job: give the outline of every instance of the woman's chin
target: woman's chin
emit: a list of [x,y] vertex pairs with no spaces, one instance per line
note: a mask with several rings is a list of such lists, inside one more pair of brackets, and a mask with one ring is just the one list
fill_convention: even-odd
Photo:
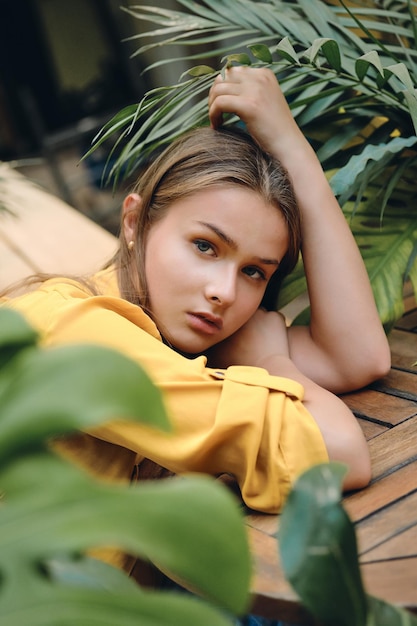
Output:
[[199,341],[186,341],[178,339],[174,337],[163,337],[164,343],[168,345],[178,353],[188,358],[195,358],[204,354],[217,342]]

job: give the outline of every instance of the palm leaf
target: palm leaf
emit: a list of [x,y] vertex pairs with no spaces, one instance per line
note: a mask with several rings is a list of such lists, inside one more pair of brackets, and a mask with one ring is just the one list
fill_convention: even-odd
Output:
[[334,192],[339,198],[342,204],[345,204],[358,188],[357,184],[357,180],[363,177],[368,168],[383,163],[383,169],[386,169],[387,165],[393,161],[393,157],[399,153],[404,152],[407,148],[411,148],[417,145],[417,137],[410,137],[406,138],[396,137],[385,143],[376,145],[370,144],[366,145],[359,155],[353,156],[349,161],[346,166],[340,169],[331,179],[331,185]]
[[[283,79],[281,83],[301,126],[326,115],[330,109],[341,111],[346,105],[348,109],[346,116],[353,117],[352,102],[356,107],[359,99],[344,98],[353,88],[360,89],[364,96],[377,99],[380,114],[385,114],[381,107],[392,108],[393,104],[402,110],[404,115],[413,114],[413,101],[408,105],[398,91],[399,76],[407,74],[405,66],[396,64],[398,70],[392,71],[394,58],[390,57],[388,61],[376,51],[368,51],[365,42],[345,26],[341,17],[338,25],[336,9],[316,1],[314,5],[314,26],[308,18],[311,13],[311,2],[265,3],[238,0],[242,10],[231,9],[220,1],[199,3],[198,7],[186,0],[179,2],[189,13],[149,7],[140,7],[130,12],[138,19],[152,19],[161,27],[136,35],[142,38],[147,36],[158,39],[151,46],[171,45],[174,41],[171,36],[173,29],[189,44],[195,46],[204,42],[205,49],[199,54],[185,55],[182,59],[192,59],[211,56],[206,44],[213,44],[212,54],[220,55],[237,48],[233,37],[234,33],[239,39],[239,50],[254,48],[254,33],[258,36],[257,45],[265,45],[265,41],[271,38],[271,23],[274,28],[272,34],[275,41],[279,36],[292,38],[295,44],[304,48],[304,57],[310,61],[288,71],[288,57],[276,60],[270,65],[280,78],[289,74],[302,76],[297,90],[290,89],[290,84]],[[180,97],[185,114],[177,123],[178,129],[195,125],[195,112],[191,110],[190,103],[200,97],[203,111],[210,82],[205,81],[202,89],[194,82],[191,90],[182,90]],[[149,122],[133,139],[138,142],[153,123],[160,120],[159,102],[163,101],[164,95],[160,94],[151,106]],[[145,159],[154,148],[169,142],[173,135],[167,132],[162,143],[146,141],[149,146],[141,158]],[[384,88],[378,85],[376,77],[369,71],[379,65],[386,74]],[[364,26],[364,33],[386,22],[377,20],[384,12],[375,11],[369,26]],[[223,38],[225,29],[230,29],[228,46],[217,47],[219,37]],[[119,168],[124,161],[130,161],[129,149],[124,149],[122,157],[115,169]],[[390,22],[404,15],[397,12],[389,12]],[[270,46],[271,57],[279,53],[279,47],[275,44]],[[355,23],[345,9],[343,18]],[[343,70],[338,72],[341,56],[343,60]],[[265,63],[255,57],[253,65]],[[204,124],[207,120],[207,116],[198,116]],[[166,60],[157,64],[173,61],[168,54]],[[140,47],[136,53],[141,54],[146,48]],[[334,60],[330,67],[326,65],[333,56]],[[320,60],[321,55],[327,63],[323,66]],[[170,86],[174,92],[179,84]],[[363,13],[363,18],[368,17],[369,13]],[[327,36],[317,37],[318,32]],[[135,167],[141,163],[134,160]],[[333,51],[332,55],[328,51],[329,46]],[[379,53],[386,52],[383,46]]]
[[369,213],[357,211],[351,226],[365,262],[371,281],[380,316],[387,329],[391,328],[394,322],[401,317],[404,311],[402,297],[407,265],[410,258],[416,254],[417,248],[417,216],[411,216],[406,208],[401,211],[396,211],[394,215],[385,215],[382,228],[378,214],[372,219]]
[[[415,286],[417,265],[415,260],[417,256],[417,214],[410,212],[408,205],[409,188],[406,180],[402,180],[401,185],[394,189],[387,201],[383,219],[381,220],[380,207],[382,202],[381,197],[383,190],[379,181],[374,182],[368,189],[366,198],[357,207],[355,202],[348,202],[345,207],[345,213],[367,268],[381,320],[388,331],[403,314],[403,290],[405,279],[412,278]],[[306,291],[306,286],[302,264],[300,263],[294,272],[284,281],[278,305],[282,307]],[[304,324],[308,320],[304,311],[300,316],[296,318],[295,323]],[[416,175],[415,166],[409,179]]]

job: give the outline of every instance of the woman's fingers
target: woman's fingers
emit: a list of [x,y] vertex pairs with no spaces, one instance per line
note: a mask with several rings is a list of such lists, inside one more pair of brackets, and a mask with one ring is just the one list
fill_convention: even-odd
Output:
[[223,123],[223,113],[235,113],[239,115],[240,104],[239,99],[242,93],[241,81],[236,78],[236,72],[232,73],[230,70],[226,70],[226,75],[224,79],[221,75],[217,76],[210,90],[208,102],[210,122],[213,128],[218,128]]

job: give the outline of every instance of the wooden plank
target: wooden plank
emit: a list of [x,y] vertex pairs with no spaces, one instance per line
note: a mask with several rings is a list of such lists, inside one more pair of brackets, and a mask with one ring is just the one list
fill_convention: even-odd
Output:
[[260,514],[255,513],[247,516],[246,519],[247,525],[263,533],[272,537],[276,535],[278,531],[279,525],[279,515]]
[[396,329],[405,330],[413,332],[417,332],[417,309],[415,308],[405,314],[399,321],[396,325]]
[[393,560],[393,559],[404,558],[417,557],[417,523],[409,528],[405,529],[393,537],[366,553],[364,560],[364,562],[371,562]]
[[253,599],[251,612],[272,619],[279,619],[290,623],[301,624],[307,626],[315,622],[299,603],[298,596],[284,577],[280,563],[277,540],[273,537],[268,536],[254,528],[248,527],[248,536],[252,554],[254,558],[254,577],[252,581],[251,588]]
[[370,452],[372,460],[372,473],[374,479],[389,473],[409,463],[413,462],[417,456],[417,416],[396,426],[394,429],[386,431],[379,436],[372,439],[369,443]]
[[260,557],[262,567],[256,569],[254,580],[252,585],[254,589],[261,588],[263,593],[278,595],[284,599],[291,600],[298,598],[291,586],[284,577],[282,568],[280,562],[277,538],[270,537],[255,529],[249,528],[248,535],[252,553]]
[[395,537],[399,534],[417,523],[417,492],[405,498],[400,499],[389,505],[385,508],[371,516],[365,519],[356,525],[356,532],[361,563],[368,561],[367,553],[374,548]]
[[382,393],[386,393],[392,395],[409,399],[417,403],[417,367],[415,373],[392,368],[387,376],[383,378],[371,385],[371,388]]
[[[14,252],[28,263],[29,267],[34,267],[43,272],[83,275],[96,271],[114,254],[117,246],[117,239],[104,229],[58,198],[41,189],[19,174],[2,164],[0,170],[4,192],[7,198],[7,203],[14,213],[4,212],[0,215],[0,235],[3,242],[13,242]],[[6,271],[2,271],[0,289],[11,282]]]
[[3,238],[0,231],[0,288],[19,280],[38,270],[30,264],[27,259],[23,258],[11,243]]
[[[406,316],[409,311],[416,309],[417,306],[416,299],[413,293],[409,295],[406,295],[404,299],[404,306],[405,314]],[[394,325],[397,327],[401,327],[402,325],[402,320],[400,320],[398,324]]]
[[[403,293],[404,307],[405,315],[402,317],[406,317],[409,312],[413,310],[416,315],[417,313],[417,295],[414,291],[412,284],[409,279],[404,286]],[[401,327],[403,323],[403,318],[394,326]]]
[[367,592],[380,598],[408,609],[417,612],[417,558],[411,558],[364,564],[361,568],[364,584]]
[[374,437],[379,436],[383,432],[385,432],[388,428],[388,426],[384,426],[370,420],[358,418],[358,422],[367,441],[370,441]]
[[385,476],[379,480],[373,482],[367,488],[345,497],[343,503],[345,509],[352,520],[357,522],[390,505],[399,499],[405,497],[413,491],[417,489],[417,460],[416,460],[400,468],[395,472]]
[[359,392],[344,395],[343,400],[352,411],[359,416],[371,419],[382,425],[392,425],[397,424],[414,416],[417,412],[417,403],[414,401],[379,392],[372,389],[367,389]]
[[392,358],[392,365],[399,369],[403,369],[408,371],[415,372],[416,368],[412,364],[416,362],[417,348],[417,333],[411,333],[403,330],[393,329],[388,336],[388,340],[390,345]]

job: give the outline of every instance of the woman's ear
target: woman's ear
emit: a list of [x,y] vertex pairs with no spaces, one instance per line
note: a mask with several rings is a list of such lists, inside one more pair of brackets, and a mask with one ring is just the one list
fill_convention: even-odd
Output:
[[136,193],[131,193],[124,198],[123,205],[123,235],[128,245],[130,241],[135,241],[137,223],[140,213],[142,205],[142,198]]

